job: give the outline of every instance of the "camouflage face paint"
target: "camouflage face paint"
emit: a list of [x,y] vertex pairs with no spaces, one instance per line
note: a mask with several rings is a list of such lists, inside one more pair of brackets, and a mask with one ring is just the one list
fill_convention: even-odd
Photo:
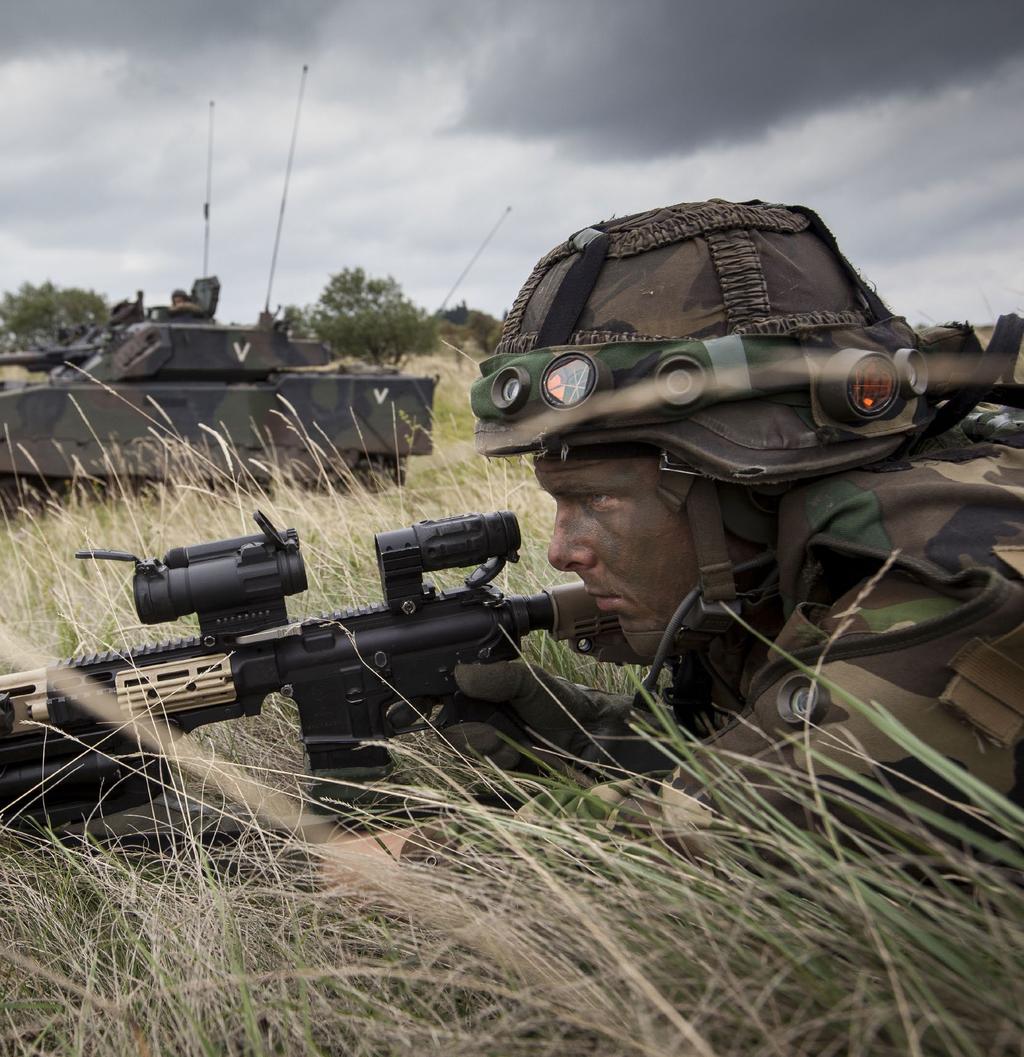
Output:
[[625,458],[560,461],[556,459],[538,460],[535,470],[538,482],[556,501],[556,518],[548,553],[549,562],[559,570],[577,573],[601,610],[617,614],[626,632],[659,630],[667,624],[680,600],[697,582],[697,568],[686,514],[671,510],[658,495],[659,470],[657,457],[641,456]]

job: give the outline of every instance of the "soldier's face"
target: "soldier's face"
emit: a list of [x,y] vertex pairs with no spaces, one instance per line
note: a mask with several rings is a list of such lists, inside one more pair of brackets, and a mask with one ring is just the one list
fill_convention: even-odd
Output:
[[540,459],[534,470],[540,486],[556,500],[555,522],[547,559],[558,570],[577,573],[600,610],[618,615],[622,627],[629,632],[660,630],[668,623],[680,601],[697,582],[697,568],[688,521],[683,513],[670,508],[658,493],[659,471],[657,457],[641,457],[583,460]]

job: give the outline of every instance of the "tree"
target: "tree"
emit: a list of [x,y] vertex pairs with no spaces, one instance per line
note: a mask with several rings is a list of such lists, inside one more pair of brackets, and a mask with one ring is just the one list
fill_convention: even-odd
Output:
[[488,313],[474,309],[469,309],[467,317],[466,327],[484,355],[490,355],[494,347],[500,339],[503,323]]
[[392,278],[369,278],[361,268],[343,270],[330,277],[318,301],[306,313],[310,325],[320,340],[327,342],[337,356],[366,360],[378,365],[398,365],[405,356],[432,351],[436,341],[435,320],[405,297],[398,283]]
[[95,291],[74,287],[61,288],[48,280],[38,285],[24,281],[15,293],[5,292],[0,299],[0,346],[6,349],[21,349],[39,345],[55,339],[61,329],[105,322],[109,311],[106,299]]
[[282,311],[282,321],[289,335],[295,339],[310,339],[316,336],[309,320],[310,308],[304,308],[295,304],[287,304]]
[[502,322],[484,311],[469,308],[464,303],[441,314],[439,318],[439,329],[443,340],[469,355],[486,356],[491,354],[500,337],[502,329]]

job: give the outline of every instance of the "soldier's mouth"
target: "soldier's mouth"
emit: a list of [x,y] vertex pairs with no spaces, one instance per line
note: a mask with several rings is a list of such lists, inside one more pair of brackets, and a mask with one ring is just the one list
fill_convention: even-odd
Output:
[[621,611],[626,604],[621,595],[602,594],[592,591],[588,588],[587,593],[591,595],[597,608],[603,612],[612,612]]

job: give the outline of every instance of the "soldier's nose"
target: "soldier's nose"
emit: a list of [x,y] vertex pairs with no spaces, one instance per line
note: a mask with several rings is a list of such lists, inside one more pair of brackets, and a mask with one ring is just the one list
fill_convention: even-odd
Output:
[[589,568],[594,564],[593,551],[581,540],[556,521],[547,552],[549,564],[559,571],[578,571]]

